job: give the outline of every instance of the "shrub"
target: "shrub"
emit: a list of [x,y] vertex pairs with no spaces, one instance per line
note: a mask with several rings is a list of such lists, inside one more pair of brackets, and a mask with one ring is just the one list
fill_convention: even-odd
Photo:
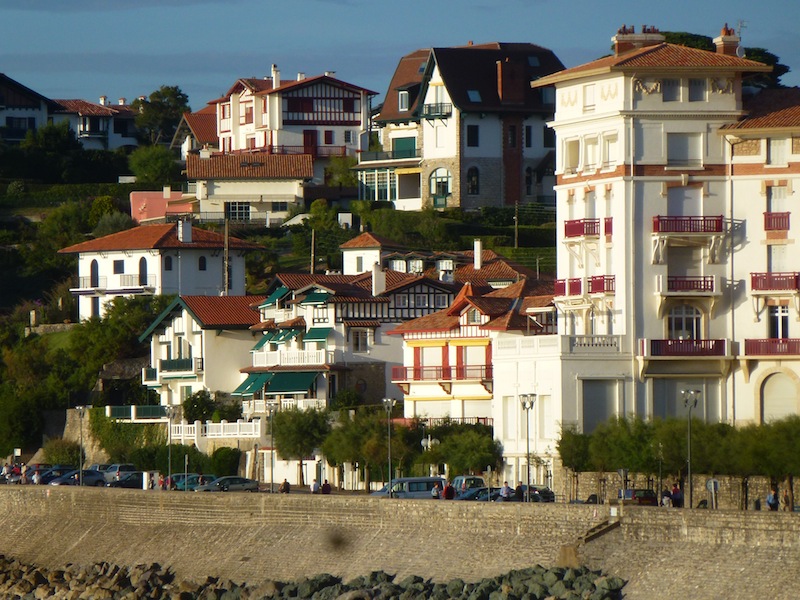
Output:
[[85,459],[85,454],[81,457],[81,451],[80,444],[69,440],[65,440],[61,438],[54,438],[46,442],[43,448],[44,458],[45,462],[51,464],[78,465],[82,465]]
[[237,475],[241,456],[241,452],[238,448],[220,447],[215,450],[211,456],[211,471],[218,476]]

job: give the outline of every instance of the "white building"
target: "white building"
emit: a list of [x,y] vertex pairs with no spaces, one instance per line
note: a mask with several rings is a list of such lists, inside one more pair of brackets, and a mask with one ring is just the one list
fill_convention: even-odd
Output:
[[527,43],[489,43],[459,47],[418,50],[401,58],[375,122],[379,129],[383,148],[380,152],[363,152],[359,158],[358,173],[360,185],[359,198],[393,202],[397,209],[418,210],[423,207],[458,207],[473,209],[485,206],[506,206],[534,202],[551,202],[554,139],[545,123],[553,114],[553,99],[548,90],[530,89],[529,81],[563,68],[562,64],[550,50]]
[[86,150],[115,150],[121,148],[131,150],[138,147],[137,130],[135,126],[135,118],[138,113],[129,106],[125,98],[119,98],[117,105],[110,104],[107,97],[103,96],[98,104],[79,99],[59,99],[53,101],[58,105],[51,110],[52,123],[68,122],[70,128]]
[[261,246],[232,237],[226,242],[224,236],[210,231],[191,227],[190,223],[184,221],[176,223],[141,226],[67,247],[58,252],[78,255],[77,285],[70,290],[78,299],[78,311],[80,320],[104,316],[106,304],[116,297],[144,294],[167,294],[216,296],[220,295],[243,296],[245,292],[245,256],[246,252],[262,250]]
[[0,138],[7,143],[17,144],[25,139],[28,131],[34,131],[47,123],[49,111],[57,108],[57,103],[28,88],[4,74],[0,73]]

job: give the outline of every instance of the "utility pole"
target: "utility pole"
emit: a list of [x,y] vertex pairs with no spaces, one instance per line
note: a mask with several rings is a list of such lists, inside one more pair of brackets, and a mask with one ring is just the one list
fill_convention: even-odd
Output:
[[229,220],[226,215],[224,222],[224,242],[223,265],[223,295],[228,296],[230,291],[229,286],[230,285],[229,278],[230,263],[229,244]]
[[514,230],[514,247],[516,250],[519,246],[519,201],[518,198],[515,202]]
[[312,228],[311,243],[310,269],[310,274],[315,274],[315,229]]

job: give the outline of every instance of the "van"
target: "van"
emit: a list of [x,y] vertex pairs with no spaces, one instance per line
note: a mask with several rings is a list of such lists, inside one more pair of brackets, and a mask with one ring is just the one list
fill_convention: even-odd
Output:
[[470,489],[486,487],[486,482],[482,476],[466,475],[456,476],[452,481],[452,485],[455,489],[457,495]]
[[391,485],[391,496],[389,492],[389,485],[385,485],[381,490],[377,491],[371,495],[375,496],[400,498],[433,499],[432,490],[437,483],[442,491],[445,483],[444,477],[404,477],[392,480]]

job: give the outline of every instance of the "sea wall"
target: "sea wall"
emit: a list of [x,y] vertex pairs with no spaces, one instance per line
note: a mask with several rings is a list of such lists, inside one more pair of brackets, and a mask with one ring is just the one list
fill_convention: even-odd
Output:
[[[356,495],[208,494],[29,486],[1,486],[0,491],[0,553],[49,568],[102,561],[125,565],[155,562],[170,566],[180,577],[199,580],[211,575],[254,584],[270,579],[290,580],[319,573],[330,573],[347,579],[381,569],[403,577],[413,574],[439,581],[459,577],[470,581],[537,564],[549,566],[573,559],[627,579],[626,598],[649,597],[660,594],[691,598],[742,597],[745,592],[777,598],[797,597],[783,594],[800,568],[800,515],[789,513],[761,513],[730,511],[693,511],[661,508],[625,507],[615,510],[608,506],[393,500]],[[578,543],[587,531],[610,518],[618,518],[621,526],[587,544]],[[737,593],[717,595],[720,584]]]

